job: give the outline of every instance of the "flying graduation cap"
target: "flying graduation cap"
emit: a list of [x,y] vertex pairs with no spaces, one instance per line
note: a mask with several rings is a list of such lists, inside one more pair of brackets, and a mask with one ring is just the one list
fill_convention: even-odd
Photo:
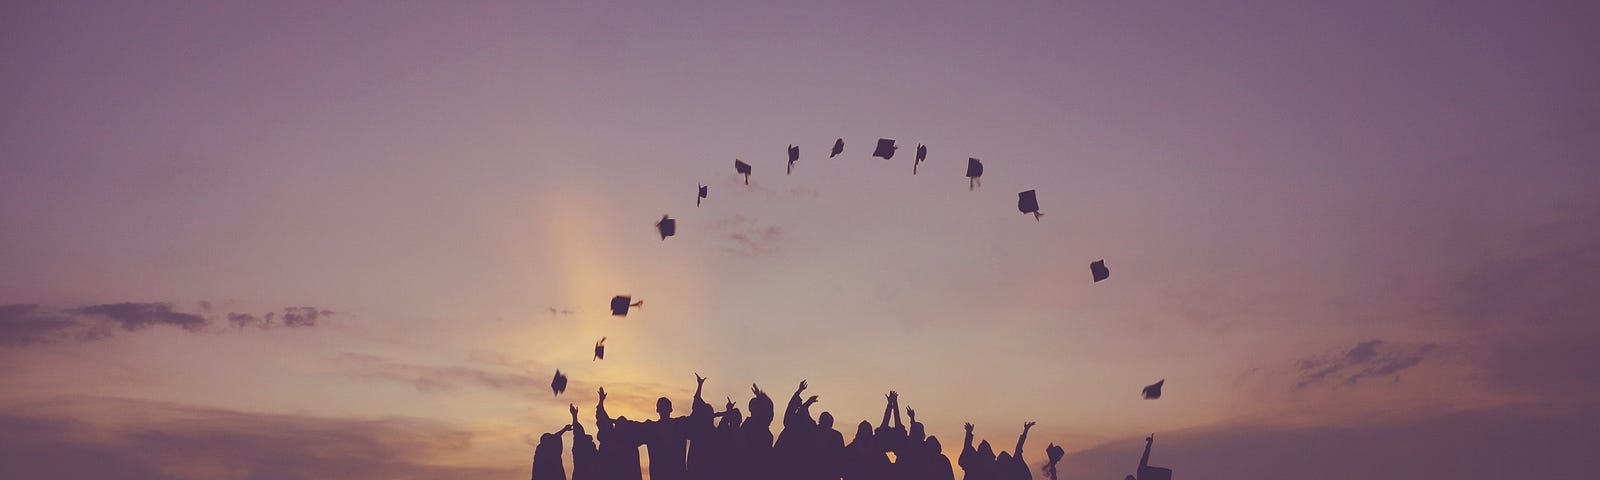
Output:
[[707,198],[708,188],[706,185],[698,185],[698,192],[696,206],[700,206],[701,200]]
[[1039,207],[1036,196],[1035,190],[1027,190],[1019,193],[1018,208],[1022,213],[1030,213],[1034,215],[1037,221],[1042,215],[1039,211]]
[[1104,260],[1099,260],[1091,263],[1090,268],[1094,282],[1099,282],[1108,278],[1109,276],[1109,270],[1106,266]]
[[598,360],[604,358],[604,344],[607,337],[603,337],[595,344],[594,351],[594,356],[592,360]]
[[675,235],[675,229],[676,219],[671,219],[668,215],[663,215],[662,219],[656,223],[656,228],[657,228],[662,240]]
[[564,392],[567,386],[567,377],[558,370],[557,370],[551,385],[551,387],[555,395],[558,396]]
[[925,160],[927,152],[926,146],[922,144],[918,144],[917,148],[916,157],[914,163],[913,172],[914,176],[917,172],[917,166]]
[[799,147],[791,144],[789,145],[787,150],[788,156],[788,164],[786,174],[792,174],[793,165],[799,160]]
[[842,138],[838,138],[833,146],[829,157],[832,158],[842,153],[844,147],[844,143]]
[[980,160],[975,158],[969,158],[967,166],[966,175],[969,179],[969,190],[971,190],[977,185],[981,185],[980,177],[983,175],[983,166]]
[[626,316],[630,307],[638,307],[642,308],[642,300],[632,303],[631,296],[623,295],[613,296],[610,304],[612,312],[614,316]]
[[1154,384],[1144,387],[1142,391],[1142,395],[1144,399],[1154,400],[1160,398],[1162,394],[1161,389],[1164,383],[1164,378]]
[[735,164],[736,172],[744,176],[745,178],[745,184],[748,185],[749,177],[751,173],[751,166],[747,163],[743,162],[742,160],[736,159]]
[[892,158],[898,147],[895,144],[895,139],[880,138],[873,156],[883,158],[887,160]]

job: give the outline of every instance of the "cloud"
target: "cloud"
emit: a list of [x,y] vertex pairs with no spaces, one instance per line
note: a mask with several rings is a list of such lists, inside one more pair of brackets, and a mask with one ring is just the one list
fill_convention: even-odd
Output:
[[[387,357],[362,353],[343,352],[335,360],[347,374],[362,379],[406,384],[425,394],[443,394],[470,388],[484,389],[515,395],[524,399],[563,407],[569,403],[590,404],[597,399],[597,391],[601,384],[587,382],[581,377],[570,377],[566,393],[560,399],[552,396],[550,385],[555,369],[537,362],[512,360],[502,354],[487,352],[473,352],[468,359],[469,365],[425,365],[403,362]],[[693,391],[686,386],[666,386],[657,384],[633,382],[611,382],[603,385],[608,390],[607,406],[614,416],[653,412],[656,399],[665,396],[675,399],[689,398]]]
[[0,347],[24,347],[43,344],[72,343],[104,339],[119,331],[139,331],[157,327],[169,327],[195,333],[226,331],[226,326],[218,325],[224,321],[236,330],[251,327],[264,330],[281,326],[290,328],[313,327],[321,320],[336,313],[330,310],[311,307],[290,307],[282,309],[282,321],[275,312],[259,316],[248,313],[231,312],[219,315],[178,311],[168,302],[121,302],[57,310],[47,309],[35,304],[0,305]]
[[200,331],[210,324],[208,320],[200,315],[173,311],[170,304],[162,303],[141,303],[126,302],[122,303],[94,305],[71,310],[71,312],[79,315],[100,316],[110,320],[125,330],[134,331],[158,325],[168,325],[191,331]]
[[470,450],[475,433],[436,422],[409,418],[347,418],[255,413],[196,407],[170,403],[99,397],[72,397],[43,403],[8,406],[0,416],[0,478],[55,478],[190,479],[231,478],[314,479],[318,478],[365,479],[506,478],[526,470],[525,465],[463,466],[438,460]]
[[775,254],[784,236],[783,228],[772,225],[761,225],[757,219],[737,215],[717,219],[711,223],[710,230],[721,238],[720,247],[727,252],[747,256],[767,256]]
[[[1156,435],[1149,465],[1171,468],[1176,478],[1195,479],[1266,478],[1326,479],[1381,478],[1446,478],[1468,480],[1515,478],[1580,478],[1590,462],[1592,447],[1600,438],[1600,415],[1580,408],[1551,411],[1546,407],[1510,406],[1497,408],[1465,411],[1397,421],[1302,428],[1233,425]],[[1061,462],[1061,478],[1119,478],[1132,473],[1144,446],[1143,438],[1115,442],[1073,453]]]
[[1361,342],[1343,353],[1324,354],[1295,362],[1300,376],[1295,387],[1296,391],[1318,384],[1351,385],[1365,378],[1390,376],[1421,363],[1424,358],[1436,350],[1437,346],[1431,343],[1419,345],[1400,345],[1388,344],[1381,340],[1375,339]]
[[337,358],[348,373],[360,378],[393,381],[412,385],[420,392],[433,392],[453,390],[470,386],[506,391],[525,392],[548,391],[551,378],[537,377],[527,372],[500,370],[496,371],[464,366],[430,366],[399,362],[386,357],[358,353],[344,352]]

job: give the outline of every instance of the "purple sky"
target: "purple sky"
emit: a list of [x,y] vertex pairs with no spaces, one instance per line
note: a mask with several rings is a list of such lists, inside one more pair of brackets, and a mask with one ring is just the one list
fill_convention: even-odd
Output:
[[[559,428],[572,401],[590,418],[597,385],[615,393],[613,411],[644,418],[660,394],[686,406],[695,371],[709,377],[707,396],[745,401],[753,381],[781,399],[803,378],[843,426],[876,416],[892,387],[954,454],[965,422],[1003,446],[1031,419],[1030,462],[1051,442],[1065,445],[1070,478],[1120,478],[1133,470],[1144,434],[1157,433],[1154,461],[1185,479],[1262,478],[1578,478],[1600,433],[1600,297],[1593,294],[1600,266],[1600,4],[1589,2],[1036,2],[841,2],[775,7],[746,2],[481,2],[9,2],[0,6],[0,364],[0,478],[499,478],[526,475],[533,437]],[[606,315],[607,299],[628,292],[647,304],[625,319]],[[1036,189],[1045,216],[1038,222],[1014,209],[1017,191]],[[876,137],[896,138],[902,147],[892,162],[867,157]],[[664,213],[679,219],[679,236],[661,242],[651,226]],[[967,190],[965,158],[985,160],[984,186]],[[572,374],[573,386],[557,399],[546,389],[554,368]],[[1138,400],[1139,387],[1166,378],[1163,400]],[[1091,284],[1086,264],[1104,258],[1112,279]],[[794,175],[784,176],[784,146],[801,146]],[[731,169],[734,157],[755,165],[749,187]],[[915,144],[928,144],[929,160],[910,175]],[[606,361],[589,361],[592,343],[609,336]],[[692,205],[695,183],[712,186],[704,206]],[[838,136],[848,144],[839,158],[824,154]]]

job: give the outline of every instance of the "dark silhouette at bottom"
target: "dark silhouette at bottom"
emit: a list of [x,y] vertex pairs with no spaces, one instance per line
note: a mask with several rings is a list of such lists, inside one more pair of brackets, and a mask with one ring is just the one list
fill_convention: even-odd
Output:
[[[672,401],[664,397],[657,400],[657,419],[642,422],[610,416],[605,409],[606,391],[601,387],[595,411],[595,436],[591,437],[578,420],[578,407],[569,405],[572,423],[555,432],[542,435],[534,453],[532,480],[566,480],[567,471],[562,462],[562,434],[573,431],[571,480],[643,479],[639,446],[645,446],[652,480],[751,479],[803,480],[885,480],[889,479],[956,480],[954,469],[937,436],[927,436],[912,407],[905,408],[911,424],[902,423],[898,392],[888,392],[883,417],[877,426],[861,420],[849,442],[834,427],[834,418],[828,411],[814,417],[810,409],[819,402],[818,396],[803,397],[809,385],[802,380],[782,411],[782,432],[774,437],[770,424],[777,419],[774,401],[759,387],[752,385],[748,419],[730,398],[720,413],[701,398],[705,379],[696,374],[697,386],[688,415],[674,417]],[[1025,422],[1013,450],[996,453],[986,439],[974,447],[974,424],[965,424],[965,437],[957,461],[964,471],[964,480],[1022,480],[1034,478],[1023,453],[1028,434],[1035,422]],[[1148,466],[1153,434],[1148,440],[1136,474],[1127,480],[1171,480],[1170,469]],[[1064,456],[1064,448],[1053,444],[1044,449],[1048,461],[1040,467],[1047,479],[1056,480],[1058,463]]]

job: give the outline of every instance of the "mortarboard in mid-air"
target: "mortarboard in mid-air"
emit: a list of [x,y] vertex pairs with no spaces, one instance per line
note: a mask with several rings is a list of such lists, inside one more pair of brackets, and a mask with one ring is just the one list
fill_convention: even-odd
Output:
[[551,384],[554,394],[558,396],[564,392],[567,386],[568,379],[565,375],[561,373],[559,369],[558,369]]
[[610,304],[612,312],[614,316],[627,316],[630,307],[642,307],[642,300],[632,303],[631,296],[623,295],[618,295],[613,297]]
[[700,206],[701,200],[707,198],[708,190],[708,186],[704,185],[700,185],[696,184],[698,185],[698,190],[696,206]]
[[595,345],[594,350],[594,356],[592,360],[604,359],[604,344],[606,340],[606,337],[602,337]]
[[736,172],[744,176],[745,178],[745,184],[748,185],[749,177],[751,173],[751,166],[747,163],[743,162],[742,160],[736,159],[735,164]]
[[1164,378],[1154,384],[1144,387],[1142,394],[1143,398],[1152,400],[1160,398],[1162,394],[1161,389],[1164,383]]
[[969,158],[967,166],[966,175],[969,179],[969,190],[972,190],[977,185],[981,185],[980,177],[983,175],[983,166],[980,160],[975,158]]
[[676,227],[675,229],[676,219],[671,219],[668,215],[663,215],[662,219],[655,224],[662,240],[675,235]]
[[1109,277],[1109,270],[1106,266],[1104,260],[1099,260],[1091,263],[1090,268],[1092,273],[1093,281],[1098,282],[1105,280]]
[[895,144],[895,139],[879,138],[876,149],[873,154],[873,156],[891,160],[898,147]]
[[914,163],[913,172],[914,176],[917,172],[917,166],[925,160],[927,152],[926,146],[922,144],[918,144],[916,151],[916,157]]
[[832,158],[842,153],[844,147],[844,143],[842,138],[838,138],[833,146],[829,157]]
[[1034,215],[1037,221],[1043,214],[1039,212],[1039,205],[1037,201],[1035,190],[1027,190],[1019,193],[1018,207],[1019,211],[1026,214],[1030,213]]
[[799,147],[791,144],[789,145],[787,150],[788,156],[788,164],[786,174],[792,174],[793,165],[799,160]]

